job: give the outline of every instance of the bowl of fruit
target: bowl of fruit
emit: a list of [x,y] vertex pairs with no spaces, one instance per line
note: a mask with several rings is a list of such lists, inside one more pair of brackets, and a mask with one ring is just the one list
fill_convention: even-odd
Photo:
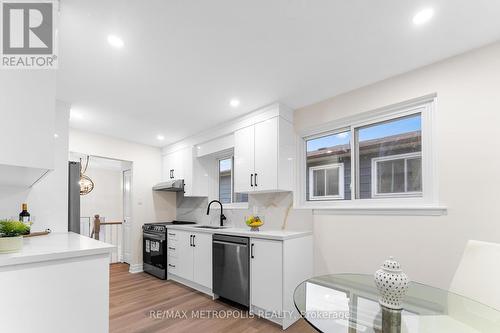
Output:
[[251,231],[259,231],[259,227],[263,225],[264,224],[260,217],[251,215],[252,216],[247,217],[246,221],[247,227],[248,225],[251,229]]

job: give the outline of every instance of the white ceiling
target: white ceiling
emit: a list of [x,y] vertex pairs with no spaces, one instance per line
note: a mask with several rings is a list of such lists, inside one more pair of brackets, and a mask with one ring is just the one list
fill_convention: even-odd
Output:
[[[500,1],[484,0],[379,0],[375,1],[357,0],[217,0],[203,1],[181,0],[84,0],[63,0],[61,4],[60,27],[60,68],[58,72],[58,98],[73,104],[72,109],[82,115],[81,119],[71,119],[71,126],[145,144],[162,146],[276,101],[281,101],[293,108],[301,107],[358,87],[446,58],[500,39]],[[412,17],[417,11],[428,6],[435,8],[435,16],[427,25],[417,27],[412,24]],[[108,34],[115,34],[123,38],[124,47],[116,50],[107,43]],[[236,96],[242,103],[237,109],[230,108],[229,101]],[[156,139],[158,133],[165,136],[163,143]]]

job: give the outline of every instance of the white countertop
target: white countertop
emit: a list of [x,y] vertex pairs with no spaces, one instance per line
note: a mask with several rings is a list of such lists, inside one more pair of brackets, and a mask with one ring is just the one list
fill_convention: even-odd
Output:
[[196,228],[198,225],[168,225],[167,228],[174,230],[181,230],[204,233],[219,234],[223,234],[255,238],[278,240],[284,240],[303,237],[305,236],[312,235],[312,231],[300,231],[278,230],[270,230],[250,231],[250,228],[241,228],[229,227],[221,229],[214,229]]
[[24,238],[24,245],[21,251],[13,253],[0,254],[0,267],[39,262],[72,258],[93,255],[110,253],[115,246],[102,242],[71,232],[64,232],[62,233],[52,233],[48,235],[39,236]]

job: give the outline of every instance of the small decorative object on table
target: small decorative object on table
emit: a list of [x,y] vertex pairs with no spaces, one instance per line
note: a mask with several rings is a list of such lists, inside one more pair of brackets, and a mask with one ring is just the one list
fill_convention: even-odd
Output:
[[19,221],[11,220],[0,220],[0,253],[6,253],[15,252],[21,250],[23,246],[23,235],[30,234],[30,227],[24,223]]
[[402,301],[407,291],[409,280],[406,274],[402,271],[399,263],[391,257],[385,261],[379,270],[375,274],[375,282],[380,295],[379,303],[386,308],[394,310],[402,310]]
[[246,224],[251,227],[251,231],[259,231],[259,227],[263,225],[264,224],[260,217],[251,215],[246,220]]

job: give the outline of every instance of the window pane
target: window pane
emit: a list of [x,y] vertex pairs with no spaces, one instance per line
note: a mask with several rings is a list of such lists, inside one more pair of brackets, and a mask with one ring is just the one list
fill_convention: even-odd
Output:
[[378,184],[377,185],[378,193],[400,193],[404,192],[405,186],[405,182],[404,167],[405,159],[398,159],[400,160],[383,161],[377,163],[377,180]]
[[[351,135],[350,131],[346,131],[340,133],[328,135],[312,139],[306,140],[306,176],[306,199],[311,201],[311,197],[330,195],[338,195],[343,194],[345,200],[349,200],[351,196],[350,190],[351,174],[351,149],[350,145]],[[339,189],[339,181],[338,167],[326,173],[326,184],[325,181],[325,172],[321,173],[323,176],[322,180],[319,180],[315,170],[310,178],[311,168],[331,165],[333,164],[339,164],[343,165],[344,173],[344,188]],[[312,177],[313,193],[310,193],[310,183]]]
[[[421,188],[421,159],[415,159],[412,165],[411,187],[405,186],[404,167],[405,160],[409,158],[400,155],[410,154],[411,158],[415,158],[415,153],[420,157],[422,143],[421,136],[421,114],[416,114],[411,116],[399,118],[389,121],[362,127],[356,129],[356,135],[358,146],[357,181],[358,185],[357,198],[363,199],[375,197],[377,191],[379,194],[402,193],[411,188]],[[374,191],[372,191],[372,173],[376,174]],[[383,156],[385,161],[376,161]],[[406,181],[411,182],[408,176]],[[394,157],[392,161],[387,159]],[[372,170],[373,166],[378,170]]]
[[422,163],[421,158],[413,158],[407,160],[407,192],[422,192]]
[[329,196],[334,196],[339,195],[339,168],[330,168],[332,169],[327,169],[325,170],[326,174],[326,195]]
[[317,170],[313,171],[313,195],[317,197],[318,196],[324,196],[325,194],[325,170]]
[[222,203],[231,203],[232,189],[232,158],[221,160],[219,162],[219,200]]

